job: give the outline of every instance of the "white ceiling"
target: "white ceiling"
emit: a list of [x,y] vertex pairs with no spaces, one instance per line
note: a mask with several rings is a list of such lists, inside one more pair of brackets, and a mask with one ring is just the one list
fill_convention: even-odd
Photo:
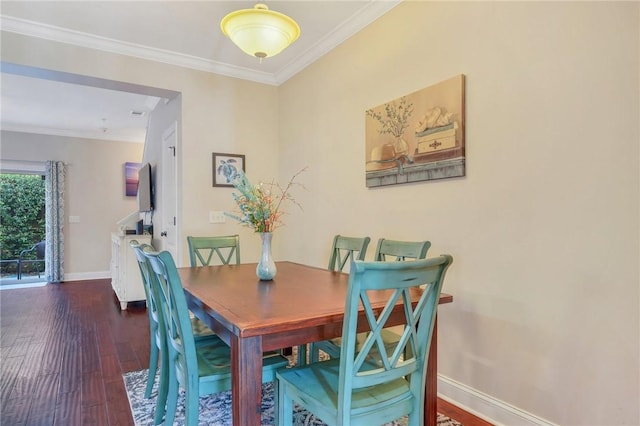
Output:
[[[149,1],[9,1],[1,0],[0,19],[1,30],[153,60],[274,85],[281,84],[395,6],[401,0],[277,1],[266,2],[270,9],[285,13],[297,21],[301,28],[301,35],[295,43],[277,56],[261,61],[244,53],[221,33],[219,23],[223,16],[234,10],[253,7],[254,1]],[[26,76],[4,65],[1,84],[2,129],[50,134],[143,142],[147,116],[132,116],[131,111],[149,113],[160,98],[57,81],[54,76],[45,79]]]

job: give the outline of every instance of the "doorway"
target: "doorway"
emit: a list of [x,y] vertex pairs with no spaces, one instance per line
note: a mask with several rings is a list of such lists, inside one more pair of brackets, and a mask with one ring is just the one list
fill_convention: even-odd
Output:
[[[24,77],[29,77],[34,80],[46,80],[50,83],[64,86],[65,94],[64,99],[73,98],[67,94],[71,92],[76,93],[77,88],[91,88],[102,93],[108,93],[115,92],[142,95],[155,101],[162,100],[162,102],[154,102],[152,110],[149,114],[144,137],[143,163],[147,162],[155,166],[161,164],[162,133],[167,127],[168,122],[180,121],[181,107],[181,100],[180,93],[171,90],[74,74],[14,64],[3,63],[2,75],[16,75]],[[167,110],[171,113],[171,117],[158,117],[156,112],[158,106],[174,105]],[[109,128],[107,124],[104,128],[100,127],[101,135],[107,135],[115,132],[114,128]],[[97,278],[102,277],[103,271],[97,270],[82,274],[84,278],[88,278],[88,274],[93,274]],[[161,206],[153,212],[151,218],[157,214],[159,218],[163,218]],[[179,235],[181,223],[177,221],[174,235]],[[88,103],[100,103],[89,97],[81,98]],[[179,130],[174,133],[178,144],[180,140],[180,133]],[[177,244],[177,257],[180,258],[181,245]],[[99,139],[103,136],[92,134],[91,139]],[[103,234],[108,235],[112,228],[107,228]],[[159,237],[155,236],[155,244],[160,244]],[[161,127],[156,133],[154,129],[156,124]],[[153,178],[162,181],[162,174]],[[84,138],[80,134],[73,133],[70,137],[78,136]],[[28,160],[34,160],[40,157],[36,155]],[[46,130],[56,130],[47,125]],[[67,133],[58,136],[69,137]],[[153,113],[154,120],[150,120]],[[179,181],[180,175],[175,177]],[[60,98],[56,97],[56,103]],[[108,258],[104,264],[108,264]],[[48,135],[54,133],[43,133]],[[98,117],[97,121],[102,121]],[[86,93],[83,89],[82,93]]]
[[42,285],[46,284],[45,275],[45,214],[45,178],[44,173],[40,172],[16,171],[18,172],[0,174],[0,191],[3,195],[0,200],[0,286],[5,287]]

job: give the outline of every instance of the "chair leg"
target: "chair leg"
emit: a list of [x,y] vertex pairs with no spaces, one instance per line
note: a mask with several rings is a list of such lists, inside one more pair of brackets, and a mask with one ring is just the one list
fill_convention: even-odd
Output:
[[297,365],[299,366],[306,365],[307,363],[307,345],[305,344],[303,345],[299,345],[297,349]]
[[420,407],[414,407],[414,410],[408,416],[408,421],[407,426],[417,426],[425,424],[424,421],[424,413],[418,408]]
[[165,425],[173,425],[177,406],[178,393],[179,387],[175,374],[169,378],[168,388],[167,395],[167,405],[165,417]]
[[280,416],[279,409],[279,382],[277,378],[274,378],[273,382],[273,398],[274,414],[273,412],[274,418],[274,425],[278,425]]
[[278,387],[278,403],[277,407],[278,411],[276,418],[277,423],[275,423],[279,426],[289,426],[293,424],[293,400],[285,395],[285,389],[286,385],[279,383],[277,387]]
[[311,363],[315,363],[319,361],[319,351],[317,347],[314,343],[311,343],[309,347],[309,362]]
[[185,389],[185,426],[197,426],[199,418],[199,395],[198,382],[194,383],[188,383]]
[[160,363],[160,381],[157,400],[155,410],[154,425],[162,424],[166,409],[167,402],[169,389],[169,369],[168,364],[163,358]]
[[150,349],[149,370],[145,392],[145,398],[148,399],[150,398],[158,368],[158,357],[159,351],[157,345],[152,337],[150,340]]

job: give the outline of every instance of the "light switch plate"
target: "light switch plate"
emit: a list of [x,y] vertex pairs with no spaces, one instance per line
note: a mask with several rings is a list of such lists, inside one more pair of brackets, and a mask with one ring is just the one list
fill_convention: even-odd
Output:
[[223,211],[210,211],[209,214],[209,223],[224,223],[226,222],[226,218]]

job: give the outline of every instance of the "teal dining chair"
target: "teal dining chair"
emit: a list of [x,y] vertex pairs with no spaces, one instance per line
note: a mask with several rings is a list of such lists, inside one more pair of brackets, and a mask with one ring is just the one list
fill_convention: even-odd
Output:
[[[365,260],[366,252],[370,241],[370,237],[348,237],[340,235],[336,235],[333,240],[328,267],[329,270],[342,272],[349,260]],[[340,350],[339,339],[333,339],[324,341],[312,342],[309,346],[309,352],[310,362],[318,362],[321,350],[331,357],[338,357]],[[303,357],[298,357],[298,363],[306,361]]]
[[141,244],[136,240],[130,240],[130,247],[134,250],[140,271],[143,287],[145,292],[147,311],[149,319],[150,331],[150,344],[149,373],[147,379],[147,383],[144,395],[146,399],[150,398],[158,367],[159,354],[162,344],[160,337],[158,317],[159,313],[157,308],[156,299],[151,293],[149,281],[149,269],[146,259],[142,253],[143,248],[151,246],[145,244]]
[[409,259],[424,259],[431,245],[430,241],[409,241],[391,240],[383,238],[379,238],[374,258],[375,261],[385,261],[394,260],[401,261]]
[[[381,238],[378,242],[374,258],[377,261],[389,261],[393,260],[398,261],[422,259],[426,258],[427,252],[431,245],[430,241],[410,241],[392,240]],[[310,358],[311,362],[317,362],[320,357],[319,349],[332,358],[338,357],[340,353],[341,338],[312,343],[310,351]],[[398,341],[399,337],[392,327],[391,329],[382,330],[382,337],[385,343],[393,345]],[[356,340],[358,344],[366,339],[366,333],[360,333]]]
[[[168,366],[168,377],[166,391],[166,407],[164,424],[169,425],[173,424],[177,407],[178,391],[181,386],[185,392],[185,425],[190,426],[198,425],[198,400],[200,396],[221,392],[231,388],[231,373],[230,348],[216,334],[205,344],[197,345],[193,335],[183,287],[172,256],[167,250],[159,253],[151,251],[147,248],[143,252],[150,264],[152,271],[151,283],[159,297],[159,303],[164,333],[166,353],[162,363]],[[263,354],[262,382],[275,381],[275,371],[288,365],[288,359],[274,351]],[[159,396],[159,405],[163,402]]]
[[347,263],[351,259],[364,260],[366,255],[367,248],[370,242],[370,237],[348,237],[340,235],[336,235],[333,240],[328,268],[329,270],[336,271],[343,271]]
[[[144,397],[150,399],[156,376],[158,375],[159,359],[162,353],[166,353],[164,336],[164,332],[162,327],[158,301],[159,297],[151,286],[152,274],[151,268],[149,262],[144,254],[144,250],[151,251],[156,251],[151,245],[145,244],[141,244],[136,240],[130,240],[130,246],[134,251],[141,274],[141,279],[146,297],[146,302],[150,328],[150,345],[149,368]],[[205,344],[215,334],[206,325],[196,318],[191,318],[191,324],[195,341],[197,345]],[[160,368],[160,383],[159,388],[166,388],[168,377],[168,370],[164,364]],[[156,425],[160,422],[164,413],[164,409],[156,410]],[[163,408],[165,404],[160,404]]]
[[[408,415],[408,426],[423,425],[426,371],[429,351],[439,299],[446,271],[452,262],[452,256],[442,255],[435,258],[405,262],[371,262],[355,261],[351,264],[348,289],[342,333],[343,339],[339,358],[286,369],[279,369],[276,374],[278,382],[278,425],[291,425],[293,421],[293,402],[313,413],[328,425],[379,425]],[[397,303],[402,303],[405,323],[401,337],[394,348],[390,348],[383,342],[381,333]],[[362,305],[369,331],[359,350],[356,343],[359,310]],[[386,289],[388,297],[384,306],[372,305],[369,294]],[[415,309],[411,302],[411,293],[423,289]]]
[[[219,260],[219,263],[226,265],[233,263],[240,264],[240,248],[239,235],[231,235],[227,236],[201,237],[188,236],[187,239],[191,267],[200,266],[208,266],[213,264]],[[217,256],[217,261],[214,255],[215,253]]]

